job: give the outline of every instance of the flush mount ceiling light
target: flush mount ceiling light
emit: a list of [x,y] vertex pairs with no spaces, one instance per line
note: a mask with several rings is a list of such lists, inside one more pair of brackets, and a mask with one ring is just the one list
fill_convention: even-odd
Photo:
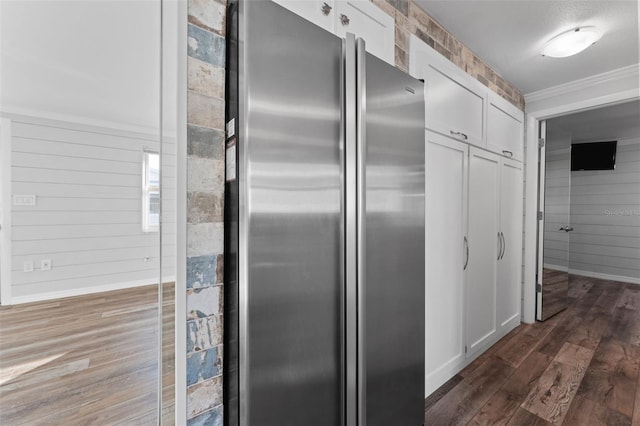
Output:
[[600,38],[599,32],[593,27],[580,27],[566,32],[559,35],[550,40],[545,46],[542,52],[542,55],[551,57],[560,58],[571,56],[577,54],[593,44]]

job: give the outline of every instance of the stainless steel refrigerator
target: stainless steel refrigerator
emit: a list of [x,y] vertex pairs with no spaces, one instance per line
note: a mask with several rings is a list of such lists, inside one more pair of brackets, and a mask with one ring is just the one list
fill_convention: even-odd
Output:
[[343,40],[269,1],[242,1],[229,4],[227,31],[227,96],[225,244],[225,319],[224,392],[225,424],[295,426],[331,425],[416,426],[424,424],[424,108],[423,83],[366,52],[364,41],[349,35]]

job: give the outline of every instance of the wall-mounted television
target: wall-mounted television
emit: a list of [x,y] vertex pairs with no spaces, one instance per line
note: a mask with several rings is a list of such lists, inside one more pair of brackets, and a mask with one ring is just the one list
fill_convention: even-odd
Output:
[[605,142],[579,143],[571,144],[571,171],[590,170],[614,170],[616,157],[617,141],[609,141]]

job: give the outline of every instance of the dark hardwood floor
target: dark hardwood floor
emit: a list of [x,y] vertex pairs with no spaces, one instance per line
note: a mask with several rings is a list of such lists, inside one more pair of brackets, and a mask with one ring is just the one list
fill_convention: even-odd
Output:
[[[0,422],[1,426],[30,425],[158,425],[157,399],[158,381],[158,304],[157,285],[135,288],[28,304],[0,307]],[[162,383],[164,424],[173,425],[174,380],[174,284],[164,284],[163,299],[163,372]]]
[[625,425],[640,426],[640,285],[622,283],[570,275],[569,290],[569,308],[543,322],[520,325],[433,394],[425,402],[425,425],[580,425]]

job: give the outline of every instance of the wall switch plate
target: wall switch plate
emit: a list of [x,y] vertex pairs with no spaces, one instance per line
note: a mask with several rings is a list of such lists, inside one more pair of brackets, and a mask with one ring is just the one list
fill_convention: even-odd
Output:
[[33,272],[34,270],[34,265],[33,261],[29,260],[30,261],[24,261],[23,266],[23,271],[26,272]]
[[13,205],[16,206],[35,206],[36,204],[36,195],[13,195]]
[[41,261],[41,270],[51,270],[52,265],[51,263],[51,259],[44,259],[42,260]]

